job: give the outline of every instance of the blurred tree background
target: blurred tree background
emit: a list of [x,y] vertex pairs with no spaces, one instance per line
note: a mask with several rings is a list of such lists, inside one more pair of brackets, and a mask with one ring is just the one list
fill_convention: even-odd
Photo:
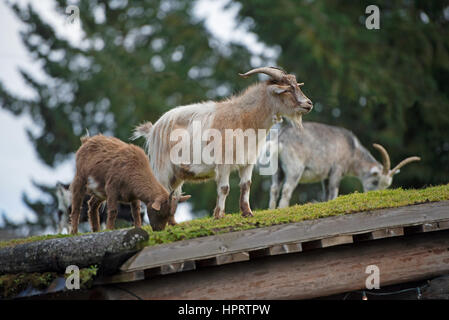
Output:
[[[305,83],[304,91],[316,107],[305,119],[343,126],[353,131],[376,158],[380,158],[370,146],[374,141],[387,147],[394,164],[411,155],[422,156],[421,162],[403,170],[394,180],[393,186],[416,187],[449,182],[449,3],[445,1],[363,1],[231,0],[228,5],[240,7],[237,18],[240,24],[257,35],[261,42],[278,49],[279,55],[276,63]],[[72,156],[79,146],[79,139],[86,127],[91,134],[102,133],[114,135],[127,141],[134,126],[146,120],[155,121],[166,111],[175,106],[210,99],[219,99],[239,91],[254,81],[241,79],[236,73],[266,64],[267,59],[263,54],[256,59],[247,46],[234,43],[221,44],[192,12],[195,1],[171,0],[121,1],[117,0],[71,1],[57,0],[56,10],[63,16],[68,3],[79,6],[83,41],[77,48],[61,37],[30,7],[10,6],[26,27],[21,34],[24,43],[31,55],[40,62],[49,79],[41,82],[22,69],[21,74],[38,97],[28,100],[12,95],[0,84],[0,104],[15,114],[29,114],[41,130],[38,134],[27,132],[41,160],[52,167]],[[191,194],[194,213],[212,212],[216,200],[215,183],[211,181],[205,184],[185,184],[184,192]],[[36,224],[43,227],[54,223],[53,218],[48,218],[56,206],[54,196],[33,202],[24,196],[27,204],[38,216]],[[260,177],[255,170],[251,198],[253,208],[267,208],[270,177]],[[365,29],[365,8],[372,3],[380,7],[380,30]],[[291,201],[302,202],[316,199],[320,185],[298,187]],[[227,212],[238,212],[238,178],[234,173],[231,178],[231,193],[227,201]],[[361,190],[360,184],[353,179],[344,179],[341,189],[343,193]],[[36,186],[52,195],[52,186]]]
[[[375,142],[382,144],[389,152],[393,165],[408,156],[417,155],[422,156],[422,161],[402,170],[394,179],[392,187],[422,187],[426,185],[447,183],[449,179],[449,1],[430,1],[302,1],[286,0],[277,2],[265,0],[238,1],[242,6],[239,16],[240,21],[250,26],[249,30],[255,32],[267,45],[278,45],[282,50],[277,63],[287,70],[296,73],[298,80],[305,82],[304,90],[316,107],[306,119],[345,127],[353,131],[376,158],[381,158],[371,146]],[[365,29],[365,8],[373,3],[380,8],[380,30]],[[357,189],[362,190],[359,182],[354,179],[344,179],[340,189],[344,193]],[[298,199],[298,189],[291,200]],[[320,190],[320,186],[315,186],[315,190]],[[304,201],[308,195],[302,195]]]

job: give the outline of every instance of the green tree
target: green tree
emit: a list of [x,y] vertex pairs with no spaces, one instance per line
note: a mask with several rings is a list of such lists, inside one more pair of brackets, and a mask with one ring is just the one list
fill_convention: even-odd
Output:
[[[249,30],[257,34],[260,40],[270,46],[279,46],[281,52],[277,61],[278,65],[290,72],[296,73],[299,81],[305,82],[304,91],[314,103],[315,109],[305,119],[343,126],[353,131],[370,150],[373,142],[381,143],[389,150],[393,164],[410,155],[422,156],[421,162],[404,169],[402,173],[395,177],[393,187],[421,187],[425,185],[445,183],[449,180],[449,7],[448,1],[343,1],[322,1],[292,0],[276,1],[260,0],[236,1],[240,4],[239,21],[247,25]],[[372,3],[380,8],[380,30],[368,30],[365,26],[365,8]],[[353,181],[346,181],[342,188],[347,191],[353,190]],[[375,156],[380,158],[376,151],[372,151]]]
[[[26,99],[13,95],[0,84],[0,106],[16,114],[29,114],[41,130],[37,133],[28,131],[28,136],[34,145],[41,160],[49,166],[55,166],[72,155],[80,145],[79,138],[88,129],[91,134],[102,133],[114,135],[128,142],[134,126],[146,120],[155,121],[162,113],[175,106],[228,95],[248,84],[236,74],[248,69],[250,56],[244,47],[232,43],[224,45],[215,40],[200,21],[193,16],[192,10],[193,2],[184,0],[109,1],[99,0],[95,1],[81,0],[74,3],[79,7],[79,21],[83,34],[82,43],[76,47],[56,33],[52,26],[42,19],[32,6],[22,7],[16,4],[10,5],[16,15],[26,26],[21,34],[23,42],[29,52],[41,64],[47,78],[42,82],[24,70],[19,70],[26,82],[36,92],[36,98]],[[197,186],[188,187],[188,192],[193,194],[194,209],[205,208],[204,203],[215,197],[215,187]],[[55,10],[64,16],[69,1],[57,0]],[[33,208],[38,215],[47,214],[37,202]]]

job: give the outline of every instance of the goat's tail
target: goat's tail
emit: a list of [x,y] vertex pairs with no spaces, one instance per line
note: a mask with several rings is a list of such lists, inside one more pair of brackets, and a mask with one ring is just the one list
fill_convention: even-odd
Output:
[[80,138],[81,142],[81,144],[84,144],[90,137],[90,135],[88,130],[86,127],[86,134]]
[[135,140],[141,137],[147,137],[150,133],[153,127],[152,123],[148,121],[138,126],[133,130],[133,134],[130,139],[133,140]]

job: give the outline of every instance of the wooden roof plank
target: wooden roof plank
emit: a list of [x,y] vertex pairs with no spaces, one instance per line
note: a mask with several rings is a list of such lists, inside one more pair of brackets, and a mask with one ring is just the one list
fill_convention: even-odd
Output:
[[[224,254],[230,254],[239,252],[260,250],[289,243],[306,242],[318,240],[323,244],[322,239],[360,234],[382,230],[396,230],[405,226],[411,226],[422,225],[426,223],[438,223],[444,227],[449,219],[449,201],[438,202],[356,213],[294,223],[227,233],[223,234],[146,247],[122,265],[121,270],[125,272],[146,269],[189,260],[202,260],[215,257]],[[332,244],[331,240],[324,240],[325,244]],[[380,236],[381,232],[372,237]]]
[[221,265],[238,262],[247,261],[251,258],[249,258],[249,253],[247,252],[238,252],[236,253],[219,255],[212,258],[201,260],[198,261],[197,264],[202,267],[207,266],[214,266]]
[[175,273],[179,272],[195,270],[196,266],[195,261],[188,260],[182,262],[174,263],[163,265],[160,268],[160,274],[164,275],[167,274]]
[[101,277],[95,280],[94,285],[112,284],[116,283],[137,281],[145,279],[143,270],[136,270],[138,271],[130,272],[120,272],[116,274]]
[[[168,278],[159,278],[124,284],[120,286],[144,299],[190,299],[195,300],[212,299],[307,299],[332,295],[339,293],[365,289],[366,280],[369,275],[366,271],[366,267],[374,264],[380,269],[380,288],[390,285],[433,278],[437,276],[449,274],[449,253],[447,249],[449,244],[449,231],[438,231],[418,234],[412,237],[404,237],[400,239],[393,237],[346,246],[336,246],[320,251],[310,252],[306,254],[291,254],[277,256],[276,259],[266,259],[215,268],[205,268],[198,272],[193,272],[186,274],[176,274]],[[118,299],[112,288],[105,287],[105,296],[111,299]]]
[[286,243],[288,244],[284,244],[272,246],[268,248],[268,252],[270,256],[277,255],[291,253],[300,252],[302,251],[302,247],[301,243]]
[[353,235],[354,241],[358,242],[361,241],[374,240],[404,235],[404,228],[402,227],[393,227],[395,228],[391,228],[381,229],[365,233]]

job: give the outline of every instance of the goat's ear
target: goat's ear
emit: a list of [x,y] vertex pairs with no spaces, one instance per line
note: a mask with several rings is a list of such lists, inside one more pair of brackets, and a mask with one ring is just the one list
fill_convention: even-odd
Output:
[[184,202],[191,198],[191,195],[182,195],[184,196],[180,196],[178,202]]
[[288,91],[290,88],[289,86],[285,85],[271,85],[269,88],[270,91],[274,94],[278,94],[278,95]]
[[156,202],[155,200],[151,206],[154,210],[159,211],[161,207],[161,202],[158,200],[156,200]]

